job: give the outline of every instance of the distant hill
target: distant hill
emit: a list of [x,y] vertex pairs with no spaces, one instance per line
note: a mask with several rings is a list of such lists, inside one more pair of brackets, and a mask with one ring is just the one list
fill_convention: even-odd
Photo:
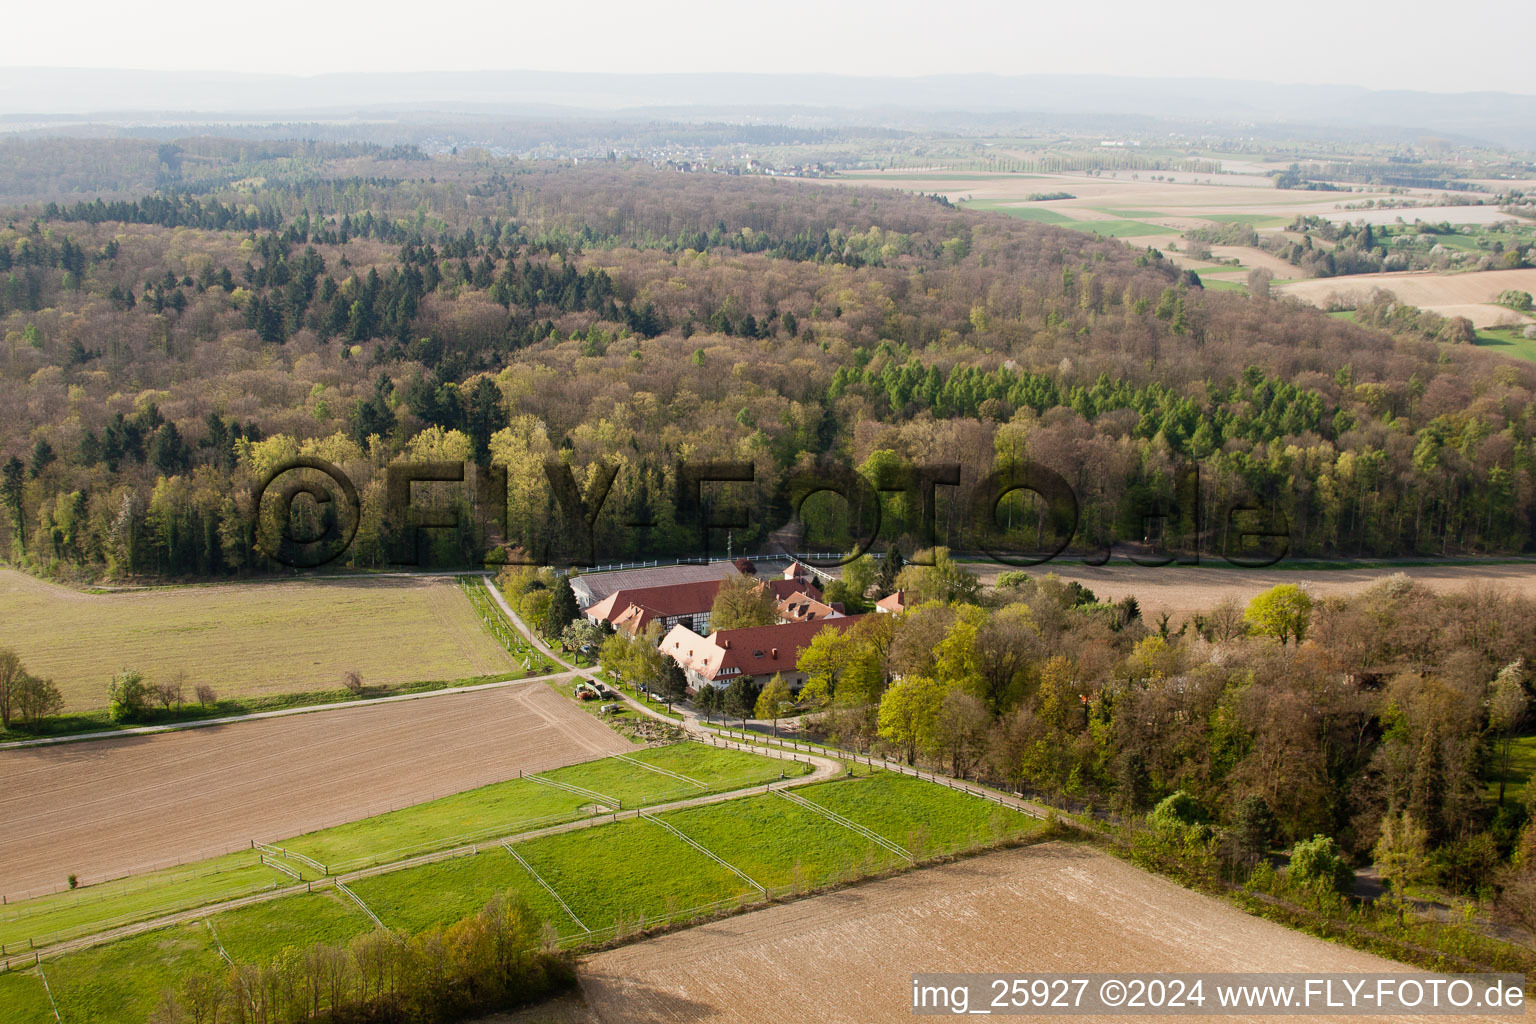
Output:
[[1411,140],[1422,134],[1536,150],[1536,96],[1504,93],[1446,93],[1371,90],[1355,86],[1282,84],[1198,78],[1170,79],[1082,75],[863,77],[834,75],[708,74],[623,74],[508,71],[334,74],[313,76],[47,68],[0,68],[0,114],[14,127],[31,119],[83,114],[102,121],[130,114],[181,115],[219,113],[272,117],[331,116],[425,107],[476,113],[536,114],[626,111],[636,115],[721,116],[795,108],[846,123],[899,123],[915,114],[971,114],[994,122],[998,114],[1087,118],[1110,116],[1261,126],[1289,125],[1386,130]]

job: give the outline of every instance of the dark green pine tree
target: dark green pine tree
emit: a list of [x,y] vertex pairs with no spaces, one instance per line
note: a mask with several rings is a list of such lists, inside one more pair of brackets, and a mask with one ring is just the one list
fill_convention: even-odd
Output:
[[580,615],[580,609],[568,578],[562,578],[560,582],[552,591],[552,598],[546,612],[543,627],[543,633],[546,639],[552,641],[557,640],[565,628]]

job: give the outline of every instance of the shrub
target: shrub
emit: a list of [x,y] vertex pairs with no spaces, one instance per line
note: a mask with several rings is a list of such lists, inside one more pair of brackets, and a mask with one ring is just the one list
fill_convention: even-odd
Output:
[[1333,838],[1316,834],[1311,840],[1298,841],[1293,848],[1289,870],[1289,879],[1293,885],[1308,887],[1316,886],[1340,894],[1346,893],[1353,887],[1354,873],[1345,861]]
[[127,670],[114,677],[108,688],[109,706],[109,716],[113,722],[134,722],[143,720],[147,715],[152,697],[152,689],[141,673],[135,670]]
[[1148,816],[1148,823],[1159,833],[1178,835],[1194,832],[1204,835],[1210,832],[1209,815],[1196,799],[1185,791],[1179,790],[1162,800]]

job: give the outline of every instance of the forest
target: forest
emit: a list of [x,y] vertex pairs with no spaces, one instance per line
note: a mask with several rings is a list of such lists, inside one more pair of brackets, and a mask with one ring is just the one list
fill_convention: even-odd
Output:
[[[547,561],[573,560],[545,464],[565,463],[584,496],[609,488],[592,535],[601,560],[697,553],[698,527],[678,506],[679,462],[751,462],[754,481],[717,500],[750,510],[730,540],[740,551],[766,548],[786,479],[836,464],[878,479],[882,465],[959,463],[960,486],[938,488],[935,536],[922,537],[912,496],[889,498],[887,537],[964,547],[965,496],[993,469],[1038,462],[1066,480],[1080,505],[1072,551],[1148,540],[1137,510],[1171,497],[1184,466],[1199,465],[1200,507],[1182,506],[1182,535],[1222,553],[1234,504],[1267,511],[1297,556],[1513,554],[1531,546],[1535,368],[1384,317],[1379,327],[1345,322],[1281,298],[1205,291],[1197,276],[1118,241],[953,207],[937,198],[657,167],[638,161],[540,162],[362,146],[198,142],[158,150],[160,187],[132,198],[96,196],[7,209],[0,225],[0,554],[31,571],[73,580],[248,575],[278,569],[256,542],[274,514],[255,500],[259,482],[300,455],[326,459],[356,482],[360,504],[346,566],[369,568],[389,561],[386,467],[406,461],[464,460],[506,475],[506,520],[485,527],[499,545]],[[805,514],[804,544],[846,550],[849,517],[825,502]],[[436,530],[429,562],[463,563],[485,516],[467,507],[458,530]],[[1015,495],[1020,546],[1043,546],[1044,523]],[[428,502],[465,505],[452,489],[430,486]]]

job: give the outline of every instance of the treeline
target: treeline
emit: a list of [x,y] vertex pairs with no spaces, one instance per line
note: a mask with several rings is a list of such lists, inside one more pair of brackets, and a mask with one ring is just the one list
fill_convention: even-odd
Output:
[[438,927],[413,936],[381,929],[363,933],[348,943],[287,947],[268,964],[235,964],[226,971],[190,974],[164,992],[148,1024],[215,1024],[446,1024],[540,1000],[571,987],[576,979],[569,962],[545,950],[545,926],[520,896],[493,899],[479,912],[444,928]]

